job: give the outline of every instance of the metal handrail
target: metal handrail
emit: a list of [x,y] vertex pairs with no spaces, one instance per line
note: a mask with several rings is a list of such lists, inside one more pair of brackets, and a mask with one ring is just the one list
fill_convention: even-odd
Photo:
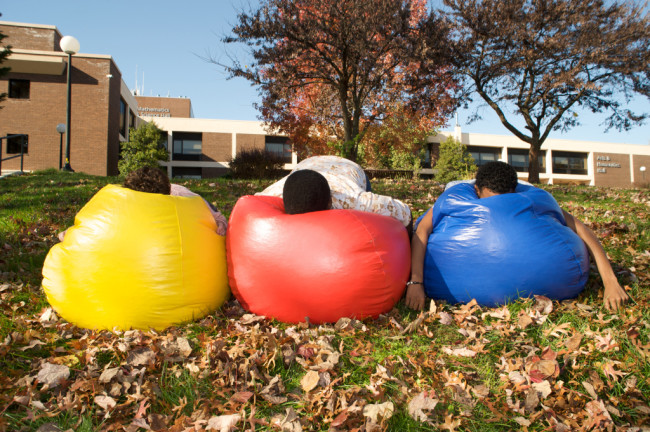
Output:
[[[21,158],[20,167],[20,172],[23,173],[24,159],[24,155],[25,141],[28,136],[25,134],[14,134],[0,137],[0,173],[2,172],[1,167],[2,169],[2,162],[8,160],[20,157]],[[15,137],[22,137],[20,149],[21,150],[19,155],[9,156],[11,157],[2,158],[2,150],[3,146],[2,143],[4,139],[14,138]]]

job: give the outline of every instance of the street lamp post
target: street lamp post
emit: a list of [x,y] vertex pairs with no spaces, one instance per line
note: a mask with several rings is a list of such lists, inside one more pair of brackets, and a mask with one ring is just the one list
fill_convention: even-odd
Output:
[[67,107],[66,138],[66,149],[65,164],[62,169],[65,171],[73,171],[70,165],[70,149],[71,117],[71,59],[72,55],[80,51],[80,45],[76,38],[69,36],[64,36],[60,42],[60,46],[63,52],[68,53],[67,74]]
[[646,167],[641,165],[640,170],[642,172],[643,178],[644,183],[645,181],[645,175]]
[[63,143],[63,135],[66,131],[66,124],[62,123],[61,123],[56,126],[56,131],[60,134],[59,165],[59,169],[62,169],[62,163]]

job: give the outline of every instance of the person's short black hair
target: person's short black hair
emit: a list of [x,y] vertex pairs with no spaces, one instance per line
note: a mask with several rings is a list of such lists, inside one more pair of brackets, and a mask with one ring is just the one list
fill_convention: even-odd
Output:
[[479,167],[476,176],[476,181],[475,185],[478,190],[486,188],[497,194],[511,193],[515,191],[518,182],[516,170],[508,164],[500,161],[496,161],[494,162],[489,162]]
[[283,189],[283,198],[286,214],[300,214],[310,212],[325,210],[329,208],[330,202],[330,188],[328,183],[324,176],[316,171],[306,169],[296,171],[289,175],[284,184]]
[[129,173],[126,177],[123,183],[124,187],[137,191],[151,193],[156,193],[168,195],[170,194],[171,188],[170,180],[165,172],[158,168],[150,167],[143,167]]

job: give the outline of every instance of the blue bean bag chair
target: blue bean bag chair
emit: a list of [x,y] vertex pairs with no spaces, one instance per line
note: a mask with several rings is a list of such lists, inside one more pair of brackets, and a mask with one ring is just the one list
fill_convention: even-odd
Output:
[[515,192],[481,199],[477,197],[473,184],[461,183],[446,190],[436,202],[432,210],[433,230],[428,240],[424,266],[424,288],[429,297],[455,303],[463,303],[476,299],[480,305],[491,307],[522,297],[542,295],[559,300],[576,297],[584,288],[589,276],[589,254],[584,242],[567,226],[559,205],[549,193],[534,186],[519,184]]

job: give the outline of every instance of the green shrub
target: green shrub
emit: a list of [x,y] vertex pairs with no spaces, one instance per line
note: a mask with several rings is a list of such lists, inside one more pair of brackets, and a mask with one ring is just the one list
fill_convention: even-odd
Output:
[[230,160],[230,173],[233,178],[260,179],[276,178],[281,175],[284,162],[277,156],[262,149],[245,149],[238,152],[236,156]]
[[153,167],[159,167],[159,161],[168,161],[168,152],[164,145],[164,138],[163,131],[158,128],[152,121],[151,123],[144,123],[137,129],[131,128],[129,132],[129,141],[121,143],[121,158],[118,163],[118,168],[121,176],[125,176],[129,173],[135,170],[146,166]]
[[435,176],[435,180],[443,184],[456,180],[472,179],[477,169],[476,165],[466,146],[450,137],[446,140],[440,144],[439,156],[435,166],[437,169]]

